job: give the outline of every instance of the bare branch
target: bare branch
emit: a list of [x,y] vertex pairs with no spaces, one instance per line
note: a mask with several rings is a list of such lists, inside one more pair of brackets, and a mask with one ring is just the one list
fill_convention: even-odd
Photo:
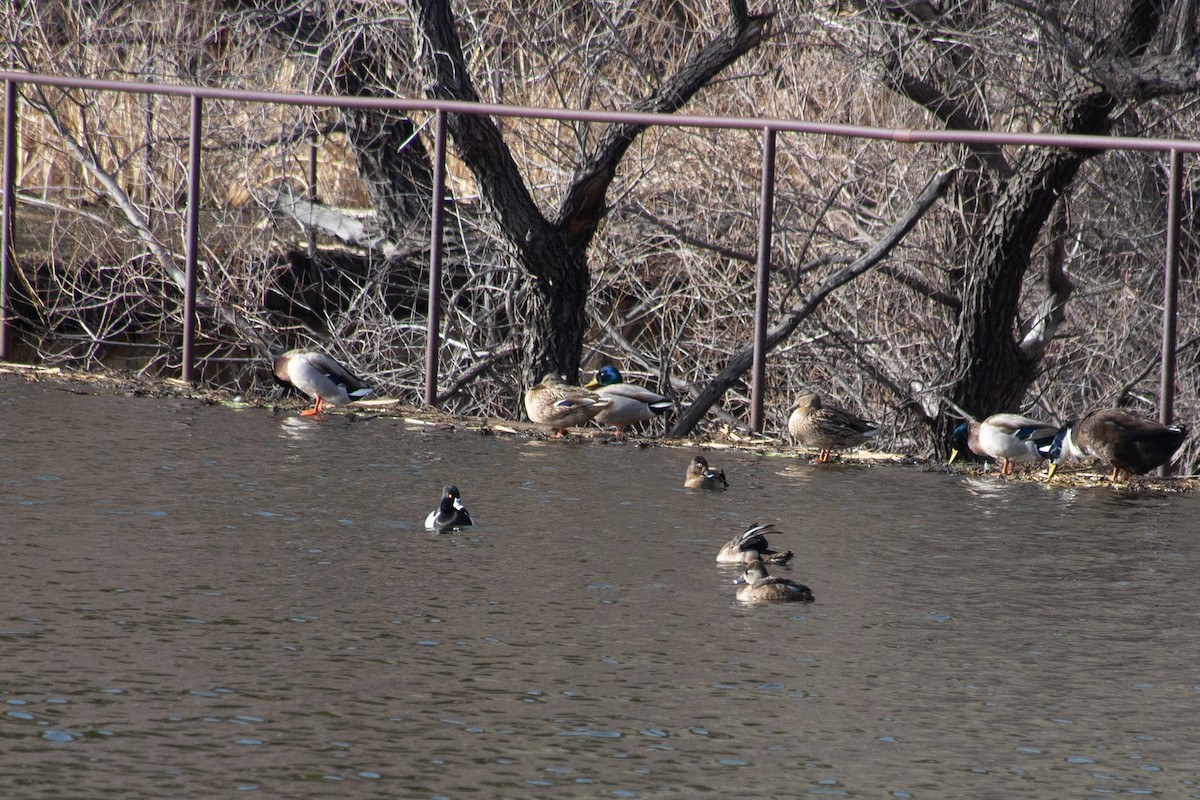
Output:
[[[949,187],[956,172],[952,170],[940,174],[929,182],[908,211],[886,234],[852,264],[823,279],[805,299],[802,303],[791,310],[767,332],[766,341],[768,351],[790,335],[832,292],[865,273],[881,262],[908,233]],[[673,436],[683,436],[689,433],[704,413],[750,368],[753,356],[753,345],[748,345],[731,357],[724,368],[710,383],[692,405],[682,413],[669,433]]]

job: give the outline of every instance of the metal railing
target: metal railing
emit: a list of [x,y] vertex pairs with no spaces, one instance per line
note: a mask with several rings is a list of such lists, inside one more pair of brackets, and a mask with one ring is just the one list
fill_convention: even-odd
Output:
[[9,359],[15,204],[18,85],[33,84],[71,89],[189,97],[191,101],[190,140],[187,180],[188,196],[185,250],[186,270],[182,380],[193,382],[197,251],[196,236],[200,203],[200,149],[204,100],[330,108],[433,112],[434,118],[434,181],[431,235],[424,402],[434,406],[437,396],[444,183],[446,170],[446,115],[452,113],[600,123],[761,131],[763,139],[756,270],[750,428],[761,433],[763,423],[770,254],[772,240],[776,137],[780,132],[884,140],[900,143],[940,143],[1164,152],[1171,154],[1164,269],[1164,308],[1160,374],[1160,419],[1167,424],[1173,415],[1179,259],[1178,255],[1183,153],[1200,153],[1200,140],[873,127],[786,119],[559,109],[422,99],[404,99],[220,89],[192,86],[77,78],[0,70],[5,89],[2,194],[0,205],[0,359]]

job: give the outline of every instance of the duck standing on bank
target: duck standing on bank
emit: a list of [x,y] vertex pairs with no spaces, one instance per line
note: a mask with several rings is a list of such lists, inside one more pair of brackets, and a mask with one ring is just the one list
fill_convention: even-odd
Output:
[[1100,459],[1113,469],[1110,481],[1116,483],[1120,473],[1141,474],[1167,463],[1187,437],[1189,431],[1183,426],[1169,426],[1114,408],[1106,408],[1089,413],[1077,422],[1069,423],[1059,430],[1049,445],[1043,448],[1043,452],[1050,461],[1047,478],[1052,478],[1060,463],[1068,460],[1086,458]]
[[769,575],[762,559],[756,559],[746,565],[743,575],[734,582],[739,585],[735,595],[740,602],[814,602],[815,598],[809,587],[786,578]]
[[584,386],[602,397],[610,400],[611,404],[599,412],[594,419],[598,424],[615,427],[618,435],[622,434],[625,428],[651,419],[666,412],[674,405],[670,399],[639,385],[625,382],[619,371],[613,365],[604,365],[596,373],[595,377]]
[[864,420],[838,407],[824,404],[817,393],[807,390],[798,397],[789,417],[788,428],[793,439],[802,446],[819,450],[818,463],[826,463],[834,450],[843,450],[859,446],[879,433],[879,424]]
[[754,524],[722,546],[716,558],[718,563],[748,563],[760,559],[772,563],[785,564],[794,557],[793,551],[780,552],[769,548],[766,538],[767,534],[776,532],[771,524]]
[[1001,475],[1013,474],[1014,462],[1040,462],[1046,458],[1040,450],[1051,441],[1059,429],[1057,424],[1009,413],[999,413],[990,416],[981,422],[973,421],[964,422],[956,427],[951,437],[952,447],[949,463],[953,463],[963,450],[969,450],[977,455],[1002,462]]
[[300,412],[302,416],[311,416],[322,413],[325,406],[344,405],[364,398],[370,394],[371,389],[366,382],[356,376],[341,364],[323,352],[306,349],[294,349],[277,356],[273,362],[273,372],[276,379],[297,389],[315,401],[314,408]]
[[684,487],[692,489],[707,489],[714,490],[728,488],[728,483],[724,471],[710,467],[707,461],[703,456],[697,455],[691,461],[685,471]]
[[558,375],[547,373],[539,383],[528,388],[524,395],[525,409],[531,421],[551,427],[557,437],[564,437],[566,428],[584,426],[604,409],[610,406],[612,401],[582,387],[568,384]]
[[429,513],[425,521],[425,528],[431,530],[444,531],[473,526],[473,520],[461,500],[461,495],[457,486],[452,484],[446,484],[443,489],[442,496],[438,507]]

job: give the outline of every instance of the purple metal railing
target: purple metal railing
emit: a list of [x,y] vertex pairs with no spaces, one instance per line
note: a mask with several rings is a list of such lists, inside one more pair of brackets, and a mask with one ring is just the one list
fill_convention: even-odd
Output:
[[203,99],[218,99],[242,102],[316,107],[361,108],[432,112],[435,116],[435,192],[431,231],[429,322],[426,355],[425,403],[433,405],[436,399],[440,314],[439,294],[442,251],[442,198],[445,170],[445,115],[451,113],[656,126],[759,130],[764,138],[756,281],[754,357],[752,369],[751,428],[761,432],[765,383],[767,300],[773,215],[775,138],[781,132],[886,140],[902,143],[947,143],[1012,146],[1039,146],[1110,150],[1170,152],[1170,180],[1160,393],[1160,412],[1168,422],[1174,406],[1179,205],[1183,153],[1200,153],[1200,141],[1103,136],[885,128],[795,120],[611,111],[581,111],[440,100],[403,99],[253,91],[75,78],[0,70],[5,89],[2,207],[0,219],[0,360],[10,355],[9,323],[16,171],[17,85],[27,83],[64,88],[189,97],[192,101],[192,123],[188,182],[187,263],[183,379],[192,380],[195,303],[195,240],[199,195],[199,142]]

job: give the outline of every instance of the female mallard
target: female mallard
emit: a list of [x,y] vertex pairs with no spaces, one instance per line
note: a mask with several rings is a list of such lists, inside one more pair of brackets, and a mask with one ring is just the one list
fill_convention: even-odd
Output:
[[999,413],[988,417],[981,422],[973,421],[965,422],[957,426],[952,435],[952,447],[949,463],[953,463],[961,452],[968,449],[977,455],[1002,462],[1001,475],[1012,474],[1014,461],[1031,462],[1041,462],[1045,457],[1040,451],[1054,436],[1058,429],[1056,424],[1015,414]]
[[441,499],[438,508],[430,512],[425,521],[425,527],[430,530],[443,531],[473,526],[473,521],[461,500],[460,492],[456,485],[449,484],[444,486]]
[[367,384],[327,354],[315,350],[295,349],[277,356],[273,363],[273,373],[278,380],[294,387],[315,401],[314,408],[300,412],[302,417],[320,414],[324,407],[342,405],[362,399],[370,394],[371,390]]
[[843,450],[860,445],[879,433],[878,423],[866,421],[838,407],[824,405],[819,395],[811,391],[807,391],[800,395],[792,409],[789,417],[788,428],[793,439],[802,446],[820,450],[818,463],[827,462],[833,450]]
[[763,559],[769,562],[783,564],[792,559],[794,555],[793,551],[780,552],[769,548],[766,538],[767,533],[776,533],[772,524],[759,525],[755,524],[736,536],[722,547],[716,558],[717,563],[748,563],[756,560]]
[[756,559],[747,565],[742,576],[735,580],[735,584],[739,584],[736,594],[737,600],[745,602],[814,602],[814,596],[809,587],[786,578],[770,576],[762,559]]
[[611,405],[599,412],[594,418],[597,423],[607,426],[614,426],[620,435],[626,427],[647,421],[671,408],[673,404],[669,399],[639,385],[624,382],[620,372],[611,365],[605,365],[598,370],[595,376],[586,386],[600,396],[612,400]]
[[583,426],[611,403],[610,399],[604,398],[585,388],[568,384],[557,375],[550,373],[543,377],[540,383],[527,389],[523,398],[528,416],[533,422],[550,426],[557,436],[563,436],[566,428]]
[[1069,423],[1058,431],[1051,443],[1042,450],[1050,460],[1047,477],[1052,477],[1061,461],[1089,457],[1098,458],[1112,467],[1111,481],[1116,483],[1119,473],[1142,474],[1167,462],[1187,437],[1187,428],[1180,426],[1168,426],[1137,416],[1116,408],[1108,408],[1092,412],[1077,422]]
[[686,470],[685,475],[684,487],[694,489],[726,489],[728,485],[724,471],[711,468],[704,457],[697,455],[692,460]]

